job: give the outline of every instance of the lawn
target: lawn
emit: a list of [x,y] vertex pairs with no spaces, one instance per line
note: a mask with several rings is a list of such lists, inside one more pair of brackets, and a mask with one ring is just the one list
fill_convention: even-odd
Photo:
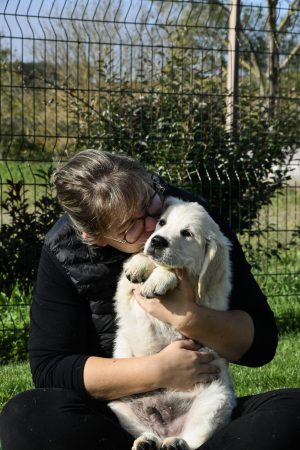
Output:
[[234,382],[236,392],[238,396],[242,396],[275,389],[289,387],[300,387],[300,373],[299,369],[300,351],[300,332],[282,335],[284,336],[280,336],[277,352],[272,362],[260,368],[251,368],[243,367],[231,364],[231,371]]
[[32,387],[31,375],[30,374],[29,363],[22,363],[18,364],[11,364],[0,366],[0,411],[8,399],[17,394]]
[[[5,201],[7,197],[7,192],[9,189],[7,182],[9,179],[15,183],[22,181],[23,185],[21,196],[26,192],[26,198],[29,204],[29,210],[31,213],[34,209],[34,202],[38,199],[40,199],[42,195],[47,195],[49,191],[47,172],[52,166],[51,163],[39,162],[32,162],[21,161],[17,162],[13,161],[0,161],[0,199],[1,203]],[[6,211],[2,208],[0,211],[0,225],[9,221],[9,217]]]

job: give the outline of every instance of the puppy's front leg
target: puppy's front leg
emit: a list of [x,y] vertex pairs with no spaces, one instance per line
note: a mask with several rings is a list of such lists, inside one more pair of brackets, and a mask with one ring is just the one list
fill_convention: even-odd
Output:
[[178,284],[178,280],[174,272],[171,271],[162,267],[156,267],[148,278],[143,285],[141,289],[141,295],[147,298],[152,298],[158,296],[165,295],[169,291],[174,289]]
[[149,258],[141,253],[138,253],[132,257],[125,263],[124,268],[125,274],[129,281],[133,283],[141,283],[145,281],[149,276],[152,272],[156,266]]

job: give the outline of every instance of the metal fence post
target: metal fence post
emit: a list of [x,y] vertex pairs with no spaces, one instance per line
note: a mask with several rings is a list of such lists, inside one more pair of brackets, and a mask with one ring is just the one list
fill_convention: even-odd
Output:
[[227,90],[226,105],[227,109],[226,118],[226,130],[231,134],[233,134],[236,127],[237,117],[238,95],[239,71],[239,35],[240,13],[240,0],[232,0],[231,9],[229,20],[228,43],[227,79]]

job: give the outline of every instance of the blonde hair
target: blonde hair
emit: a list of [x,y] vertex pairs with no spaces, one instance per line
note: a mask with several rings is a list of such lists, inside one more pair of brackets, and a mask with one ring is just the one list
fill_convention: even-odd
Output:
[[142,201],[147,202],[153,192],[150,175],[139,162],[126,156],[114,154],[97,150],[85,150],[76,154],[62,167],[53,174],[53,181],[56,188],[59,201],[70,217],[74,227],[80,237],[84,231],[87,235],[86,242],[92,244],[106,235],[109,235],[111,229],[117,230],[122,228],[123,224],[136,213],[136,209]]

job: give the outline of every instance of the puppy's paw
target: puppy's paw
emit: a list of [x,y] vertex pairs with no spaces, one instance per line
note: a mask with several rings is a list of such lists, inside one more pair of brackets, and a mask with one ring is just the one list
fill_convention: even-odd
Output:
[[134,441],[133,445],[132,450],[159,450],[161,447],[161,441],[157,436],[152,433],[149,432],[145,432],[139,437]]
[[132,283],[136,284],[145,282],[151,273],[151,271],[148,271],[147,268],[143,267],[141,267],[137,269],[139,270],[126,270],[125,273],[128,280]]
[[136,254],[125,264],[124,268],[125,274],[128,280],[133,283],[141,283],[145,281],[150,275],[155,267],[154,263],[148,258],[142,254]]
[[190,448],[184,439],[183,439],[176,437],[167,437],[163,442],[161,448],[161,450],[190,450]]
[[169,291],[173,290],[177,286],[178,282],[177,278],[174,272],[158,267],[151,273],[151,274],[144,284],[141,289],[141,295],[147,298],[153,298],[157,296],[163,296]]

